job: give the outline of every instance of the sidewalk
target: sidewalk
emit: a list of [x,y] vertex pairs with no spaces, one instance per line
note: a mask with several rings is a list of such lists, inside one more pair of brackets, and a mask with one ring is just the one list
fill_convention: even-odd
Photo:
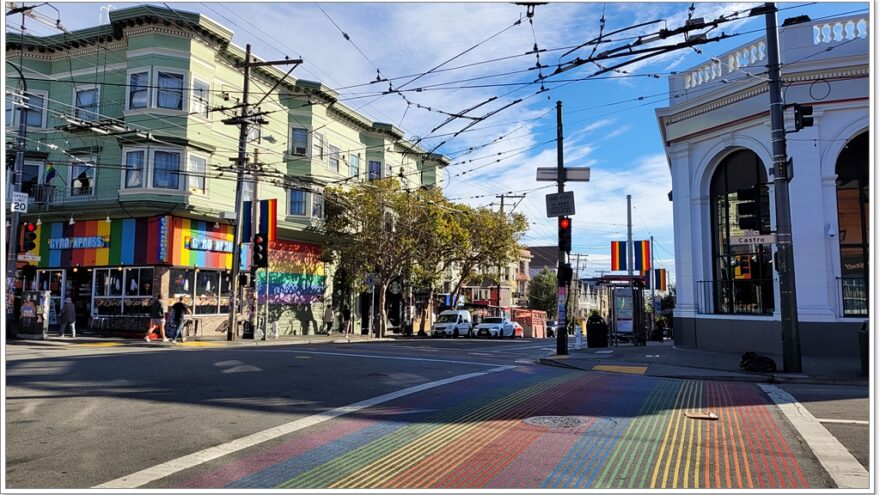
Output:
[[[747,372],[739,368],[741,353],[709,351],[679,348],[670,342],[650,342],[644,347],[636,347],[629,344],[597,349],[570,349],[568,356],[552,355],[538,360],[543,364],[584,370],[605,371],[671,378],[713,380],[764,382],[769,383],[807,383],[869,385],[868,377],[861,375],[861,367],[858,358],[802,356],[803,373],[771,373]],[[778,368],[783,368],[781,355],[765,354],[775,360]]]
[[239,337],[234,341],[227,341],[224,335],[188,337],[186,342],[174,344],[168,342],[164,342],[160,339],[147,342],[140,338],[107,337],[88,335],[74,338],[51,335],[45,340],[16,340],[6,341],[7,345],[55,346],[80,345],[95,347],[135,347],[150,348],[173,347],[210,347],[214,348],[231,347],[253,347],[279,345],[316,344],[393,341],[398,338],[392,337],[376,338],[366,335],[351,335],[347,337],[341,334],[335,333],[330,335],[310,335],[284,336],[262,340],[243,339]]

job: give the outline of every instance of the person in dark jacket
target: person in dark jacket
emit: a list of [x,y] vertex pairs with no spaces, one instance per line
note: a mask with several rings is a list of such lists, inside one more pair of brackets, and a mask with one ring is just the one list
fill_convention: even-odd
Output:
[[59,333],[60,331],[60,337],[64,337],[66,327],[69,325],[71,330],[71,337],[75,339],[76,333],[75,325],[76,321],[76,310],[71,298],[67,297],[63,306],[59,322],[60,324]]
[[165,331],[165,312],[166,312],[163,295],[159,294],[151,300],[150,321],[148,330],[144,339],[146,342],[150,342],[150,336],[155,328],[158,327],[163,342],[168,342]]

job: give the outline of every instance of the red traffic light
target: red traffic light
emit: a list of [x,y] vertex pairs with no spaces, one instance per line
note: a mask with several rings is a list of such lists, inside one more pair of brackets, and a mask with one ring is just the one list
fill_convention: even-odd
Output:
[[258,234],[254,236],[254,243],[257,244],[263,244],[264,242],[263,236]]
[[562,229],[569,229],[571,226],[571,219],[567,217],[561,217],[559,220],[559,228]]
[[28,232],[34,232],[38,229],[37,228],[36,224],[32,223],[25,223],[25,230]]

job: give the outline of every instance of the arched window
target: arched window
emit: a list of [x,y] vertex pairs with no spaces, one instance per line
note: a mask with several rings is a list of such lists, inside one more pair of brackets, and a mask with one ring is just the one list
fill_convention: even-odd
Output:
[[868,269],[869,221],[868,144],[869,132],[864,132],[849,142],[839,156],[836,165],[837,178],[836,182],[841,268],[841,290],[844,316],[868,316]]
[[723,159],[713,175],[710,188],[710,198],[712,214],[713,281],[712,286],[715,313],[736,314],[773,314],[774,304],[771,244],[743,244],[741,240],[747,233],[770,233],[769,199],[766,173],[761,159],[751,150],[738,150]]

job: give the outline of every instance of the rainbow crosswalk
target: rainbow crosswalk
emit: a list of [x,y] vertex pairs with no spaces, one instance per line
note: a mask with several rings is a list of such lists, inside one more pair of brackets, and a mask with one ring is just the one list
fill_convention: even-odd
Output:
[[[537,488],[544,489],[603,488],[810,488],[801,464],[814,461],[788,442],[784,423],[755,384],[661,379],[638,376],[585,373],[530,373],[517,369],[472,381],[464,381],[403,398],[313,426],[269,447],[255,447],[240,457],[175,483],[176,488],[402,489],[407,488]],[[573,426],[538,426],[522,421],[535,416],[558,416],[580,420]],[[709,410],[719,417],[716,422],[689,418],[683,413]]]

